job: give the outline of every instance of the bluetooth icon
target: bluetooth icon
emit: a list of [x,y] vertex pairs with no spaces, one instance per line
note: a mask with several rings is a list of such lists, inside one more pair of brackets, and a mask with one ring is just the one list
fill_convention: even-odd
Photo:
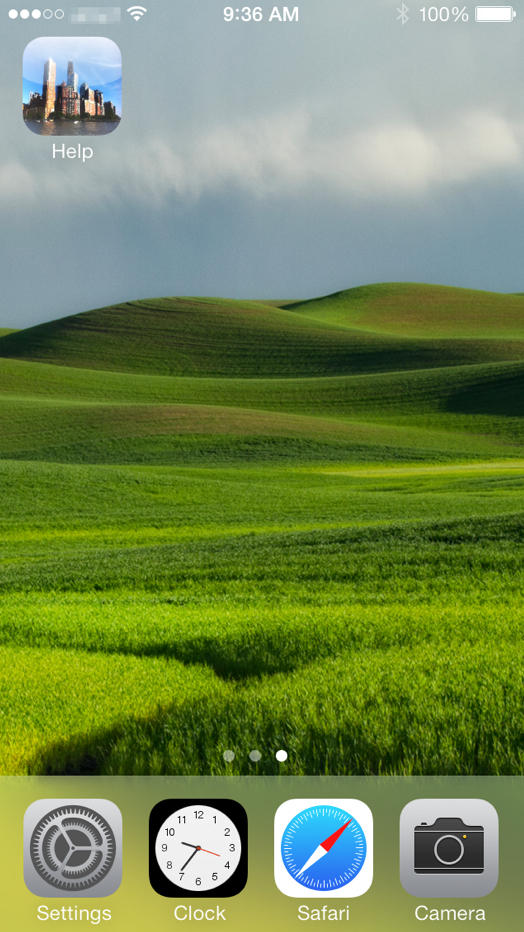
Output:
[[407,14],[409,11],[409,9],[404,2],[401,8],[397,8],[397,12],[400,13],[396,20],[401,20],[403,26],[408,22],[409,18]]

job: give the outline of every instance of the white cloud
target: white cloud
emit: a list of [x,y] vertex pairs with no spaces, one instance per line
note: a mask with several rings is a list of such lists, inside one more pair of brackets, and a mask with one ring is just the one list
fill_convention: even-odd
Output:
[[[391,197],[416,198],[444,185],[458,184],[481,176],[524,168],[524,127],[512,124],[492,112],[472,111],[456,116],[443,125],[430,130],[406,121],[380,125],[358,132],[333,135],[328,139],[316,136],[311,120],[303,112],[251,120],[232,126],[225,126],[169,144],[165,139],[151,139],[140,149],[116,146],[97,163],[95,159],[87,165],[64,174],[61,161],[32,166],[28,158],[8,164],[0,171],[0,202],[47,206],[50,200],[96,207],[128,199],[158,204],[173,195],[192,200],[224,191],[241,192],[257,199],[294,197],[313,193],[361,199]],[[86,184],[88,172],[97,171],[97,185]]]

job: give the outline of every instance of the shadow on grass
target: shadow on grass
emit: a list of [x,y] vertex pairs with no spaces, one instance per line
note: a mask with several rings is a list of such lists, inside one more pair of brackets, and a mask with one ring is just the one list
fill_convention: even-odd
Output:
[[[399,710],[394,730],[384,736],[380,727],[370,727],[370,717],[345,715],[338,722],[327,714],[328,724],[297,718],[296,704],[291,696],[289,708],[282,693],[280,703],[275,704],[275,694],[270,687],[258,698],[241,688],[232,688],[227,695],[211,695],[194,702],[174,705],[149,717],[129,720],[114,728],[90,737],[77,737],[50,747],[28,766],[31,775],[267,775],[484,775],[521,773],[522,763],[515,748],[509,746],[501,760],[499,736],[496,729],[471,726],[467,740],[450,741],[449,727],[445,721],[414,722],[408,710]],[[275,760],[275,751],[286,747],[290,756],[284,765]],[[248,757],[252,749],[259,749],[263,757],[256,765]],[[222,754],[228,748],[235,752],[234,762],[226,764]]]
[[449,396],[444,410],[454,414],[484,415],[514,418],[524,418],[524,373],[519,373],[506,375],[491,380],[483,379],[476,384],[472,384]]
[[[353,729],[342,726],[329,734],[315,727],[306,734],[297,735],[293,723],[287,720],[285,708],[266,710],[263,722],[260,715],[247,713],[241,693],[219,701],[208,699],[162,711],[151,717],[133,720],[87,739],[77,738],[51,746],[45,753],[29,764],[28,772],[33,775],[71,776],[122,775],[258,775],[355,774],[374,775],[412,772],[414,763],[407,732],[399,735],[395,744],[386,755],[383,749],[373,744],[364,724]],[[291,750],[289,759],[284,766],[276,762],[275,752],[282,747]],[[248,758],[252,748],[262,751],[262,758],[256,765]],[[235,750],[234,762],[226,764],[222,756],[225,749]],[[416,768],[416,772],[432,772]]]
[[[165,641],[143,646],[136,644],[116,644],[103,647],[95,643],[76,644],[60,634],[29,638],[18,638],[18,646],[42,647],[76,651],[86,654],[128,656],[143,659],[161,658],[178,662],[188,668],[205,667],[211,669],[220,681],[250,685],[269,676],[293,673],[313,662],[338,659],[370,651],[409,648],[434,640],[436,635],[433,625],[426,619],[418,619],[412,624],[403,616],[385,626],[366,617],[360,621],[343,616],[327,627],[323,619],[311,625],[306,621],[295,625],[284,622],[266,629],[261,626],[229,638],[198,637],[177,643]],[[8,638],[11,647],[17,644],[17,639]]]

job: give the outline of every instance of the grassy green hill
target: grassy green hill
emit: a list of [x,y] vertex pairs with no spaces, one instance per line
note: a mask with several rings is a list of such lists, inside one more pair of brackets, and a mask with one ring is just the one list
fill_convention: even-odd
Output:
[[[0,356],[85,368],[176,376],[256,378],[330,376],[356,373],[381,372],[524,359],[524,301],[516,297],[495,296],[449,288],[448,304],[459,319],[465,302],[471,317],[472,295],[480,295],[484,315],[474,335],[472,325],[463,332],[456,323],[457,335],[435,326],[430,312],[434,304],[444,314],[437,298],[441,290],[428,288],[426,316],[420,316],[418,328],[403,327],[414,285],[376,286],[371,291],[384,296],[393,335],[381,331],[381,326],[362,326],[362,310],[355,314],[355,327],[350,322],[352,304],[361,306],[353,294],[367,291],[358,289],[316,302],[281,308],[258,303],[199,298],[169,298],[132,302],[78,314],[4,336],[0,342]],[[330,303],[336,299],[346,310],[334,312]],[[485,328],[486,307],[492,318],[490,329]],[[506,304],[509,300],[511,309],[510,327]],[[520,331],[516,325],[520,306]],[[423,298],[419,297],[418,312]]]
[[[0,332],[0,773],[522,773],[524,574],[524,298],[424,285],[372,285],[293,305],[208,299],[170,298],[116,305],[17,332]],[[287,764],[277,765],[272,752],[283,746],[290,752]],[[255,766],[245,755],[248,748],[260,747],[264,758]],[[238,752],[233,766],[222,761],[225,747]]]
[[82,370],[0,359],[0,457],[76,462],[209,463],[234,460],[329,461],[340,459],[378,461],[487,456],[521,456],[524,451],[524,363],[515,363],[317,379],[268,379],[264,380],[173,378]]
[[497,339],[521,341],[524,337],[524,301],[521,295],[495,293],[443,286],[409,283],[391,283],[365,286],[338,292],[323,298],[287,305],[287,309],[309,319],[328,324],[376,333],[438,339]]

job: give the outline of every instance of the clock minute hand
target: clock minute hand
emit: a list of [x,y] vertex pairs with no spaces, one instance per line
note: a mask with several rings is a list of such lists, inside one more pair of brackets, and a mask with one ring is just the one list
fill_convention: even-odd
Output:
[[195,849],[183,866],[179,869],[183,871],[192,859],[198,852],[200,850],[198,846],[192,846],[190,847],[195,847]]
[[351,819],[335,832],[322,842],[320,844],[296,876],[300,876],[304,871],[321,858],[327,854],[348,826],[352,820]]

